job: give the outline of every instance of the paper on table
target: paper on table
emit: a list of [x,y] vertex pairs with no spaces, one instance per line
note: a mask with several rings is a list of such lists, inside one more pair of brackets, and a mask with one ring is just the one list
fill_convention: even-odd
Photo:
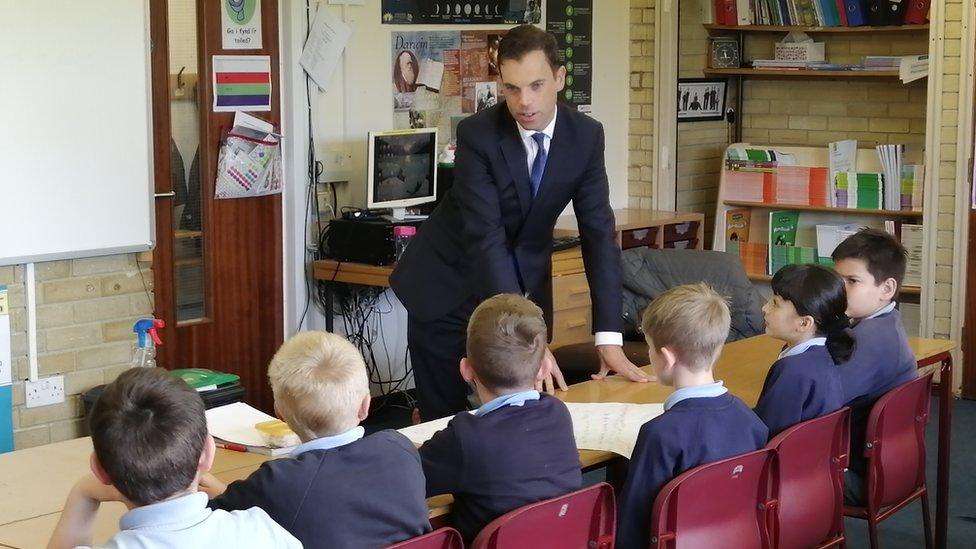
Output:
[[423,85],[432,90],[436,91],[440,91],[444,70],[444,63],[429,58],[425,58],[421,64],[417,79],[417,83]]
[[663,403],[641,404],[613,403],[566,403],[572,417],[577,448],[592,450],[610,451],[629,459],[633,452],[640,429],[644,423],[664,413]]
[[330,78],[334,72],[340,57],[349,40],[352,33],[352,29],[325,7],[321,5],[317,12],[299,62],[311,78],[322,91],[327,91]]
[[260,422],[274,420],[275,418],[242,402],[239,402],[207,410],[206,413],[207,423],[210,434],[225,441],[248,446],[267,446],[264,436],[255,429],[255,425]]
[[399,429],[398,431],[405,436],[416,445],[421,445],[431,438],[437,432],[446,428],[449,422],[455,416],[447,416],[438,419]]

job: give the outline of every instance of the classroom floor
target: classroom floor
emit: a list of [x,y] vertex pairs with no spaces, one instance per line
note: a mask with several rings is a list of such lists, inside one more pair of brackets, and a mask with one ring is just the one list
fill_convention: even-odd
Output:
[[[976,450],[976,400],[956,400],[953,409],[953,427],[951,447],[950,502],[948,548],[959,548],[976,546]],[[880,526],[880,542],[885,549],[914,549],[925,546],[921,523],[921,506],[917,501],[885,521]],[[938,398],[933,394],[927,438],[928,458],[927,465],[933,528],[934,526],[938,412]],[[367,431],[408,426],[410,416],[405,407],[388,405],[365,421]],[[866,522],[848,518],[845,525],[849,549],[869,548]],[[599,470],[585,475],[584,483],[588,484],[602,481],[605,477]]]

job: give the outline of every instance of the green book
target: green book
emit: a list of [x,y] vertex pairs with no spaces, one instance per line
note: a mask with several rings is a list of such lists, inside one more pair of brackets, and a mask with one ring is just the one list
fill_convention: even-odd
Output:
[[799,211],[774,211],[769,213],[769,252],[767,269],[769,274],[775,273],[774,262],[779,268],[789,260],[789,250],[783,250],[782,248],[795,246]]

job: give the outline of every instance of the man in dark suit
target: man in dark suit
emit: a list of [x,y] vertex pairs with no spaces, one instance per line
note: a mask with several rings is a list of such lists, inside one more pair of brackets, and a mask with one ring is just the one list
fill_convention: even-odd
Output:
[[[500,293],[525,294],[541,306],[551,327],[552,312],[551,261],[553,228],[558,216],[571,201],[579,224],[584,262],[593,304],[593,327],[602,370],[593,377],[600,379],[612,370],[638,382],[650,379],[626,358],[622,350],[622,311],[620,253],[616,240],[604,158],[604,132],[600,123],[557,102],[558,93],[563,89],[566,71],[558,62],[556,38],[536,27],[524,24],[509,31],[499,46],[500,75],[506,101],[467,118],[458,125],[455,183],[415,236],[391,276],[391,286],[408,311],[408,342],[423,420],[450,415],[466,408],[468,389],[457,368],[465,352],[466,325],[471,312],[482,300]],[[557,366],[554,370],[555,383],[565,388]]]

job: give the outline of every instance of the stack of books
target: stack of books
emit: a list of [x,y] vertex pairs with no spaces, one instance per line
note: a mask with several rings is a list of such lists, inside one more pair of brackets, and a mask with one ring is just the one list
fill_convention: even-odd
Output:
[[774,180],[774,202],[781,204],[820,206],[828,206],[827,168],[819,167],[782,166],[777,169]]
[[903,280],[904,285],[920,287],[922,276],[923,227],[921,225],[907,224],[902,224],[901,229],[901,241],[906,250],[907,254],[906,271]]
[[901,178],[900,209],[907,211],[921,211],[922,207],[922,192],[924,181],[924,165],[903,165],[901,171]]
[[714,22],[719,25],[770,25],[787,26],[852,27],[865,25],[878,26],[922,24],[927,23],[930,0],[905,1],[894,0],[714,0]]
[[866,56],[863,61],[864,70],[873,71],[898,71],[900,67],[902,56]]
[[841,208],[870,209],[882,209],[882,174],[876,173],[842,172],[837,174],[835,183],[834,206]]

